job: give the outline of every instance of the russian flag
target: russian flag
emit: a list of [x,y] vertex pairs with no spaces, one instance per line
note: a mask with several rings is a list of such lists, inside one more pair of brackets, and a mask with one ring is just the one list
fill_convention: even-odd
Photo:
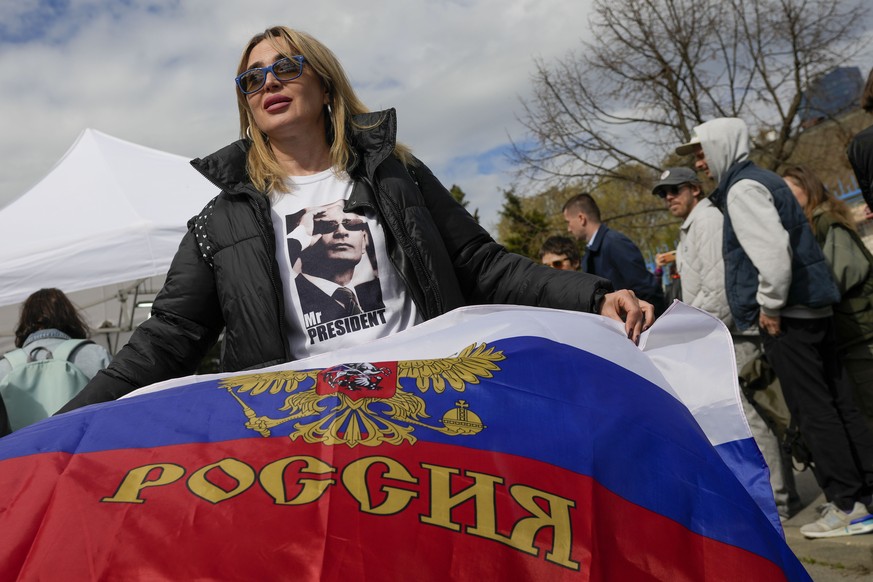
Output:
[[335,580],[809,580],[808,575],[783,540],[763,464],[740,409],[729,333],[716,319],[676,303],[635,346],[626,339],[620,324],[594,315],[520,307],[472,307],[459,310],[373,344],[250,373],[190,377],[145,388],[125,398],[47,419],[0,439],[0,580]]

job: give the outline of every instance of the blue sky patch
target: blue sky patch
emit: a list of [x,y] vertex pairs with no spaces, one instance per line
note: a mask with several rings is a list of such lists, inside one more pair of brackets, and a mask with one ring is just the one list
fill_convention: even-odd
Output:
[[505,171],[509,163],[508,157],[512,151],[512,145],[507,143],[496,147],[481,153],[462,156],[453,159],[451,164],[466,165],[471,163],[475,163],[479,174],[493,174]]

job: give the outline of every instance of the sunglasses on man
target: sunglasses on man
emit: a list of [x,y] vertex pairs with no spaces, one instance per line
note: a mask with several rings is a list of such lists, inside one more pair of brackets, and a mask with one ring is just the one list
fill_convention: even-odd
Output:
[[681,190],[689,186],[689,184],[682,184],[678,186],[669,186],[663,187],[658,190],[657,194],[660,198],[665,199],[668,195],[677,196]]
[[305,59],[303,56],[297,55],[298,56],[285,57],[278,60],[269,66],[250,69],[244,72],[235,78],[235,82],[243,94],[248,95],[257,92],[265,85],[268,73],[272,73],[278,81],[283,82],[294,80],[302,75]]
[[366,222],[360,219],[343,219],[342,221],[330,220],[315,220],[313,224],[313,235],[331,234],[336,232],[341,225],[345,231],[361,231],[367,228]]

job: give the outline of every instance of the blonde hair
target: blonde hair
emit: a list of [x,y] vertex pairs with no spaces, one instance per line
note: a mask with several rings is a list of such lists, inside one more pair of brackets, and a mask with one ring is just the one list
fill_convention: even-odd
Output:
[[[287,57],[302,55],[305,60],[305,66],[309,66],[321,81],[329,96],[329,105],[325,106],[325,135],[330,151],[329,156],[332,167],[343,170],[348,169],[353,153],[345,129],[349,124],[363,130],[368,127],[354,125],[352,116],[370,111],[357,96],[341,64],[332,51],[309,34],[282,26],[274,26],[252,37],[243,52],[237,71],[238,75],[246,71],[250,53],[256,45],[265,40],[280,54]],[[247,168],[250,179],[257,189],[264,192],[276,191],[287,192],[285,181],[286,176],[269,145],[267,137],[255,124],[246,96],[237,88],[237,97],[240,121],[240,138],[250,140],[251,146],[248,151]],[[412,158],[408,147],[398,143],[393,153],[407,165]]]

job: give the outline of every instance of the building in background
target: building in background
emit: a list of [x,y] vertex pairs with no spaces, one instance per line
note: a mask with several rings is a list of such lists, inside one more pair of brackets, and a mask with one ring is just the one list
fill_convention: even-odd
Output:
[[811,127],[827,119],[832,119],[857,108],[858,104],[858,98],[864,86],[864,79],[858,67],[840,67],[835,69],[811,83],[807,90],[802,97],[800,108],[801,127],[806,128]]
[[859,107],[859,98],[864,86],[864,79],[858,67],[839,67],[813,82],[802,97],[800,108],[801,131],[791,155],[786,165],[801,164],[814,171],[834,195],[848,202],[858,220],[858,230],[868,248],[873,252],[873,221],[864,220],[864,201],[846,154],[848,143],[857,132],[873,124],[873,117]]

